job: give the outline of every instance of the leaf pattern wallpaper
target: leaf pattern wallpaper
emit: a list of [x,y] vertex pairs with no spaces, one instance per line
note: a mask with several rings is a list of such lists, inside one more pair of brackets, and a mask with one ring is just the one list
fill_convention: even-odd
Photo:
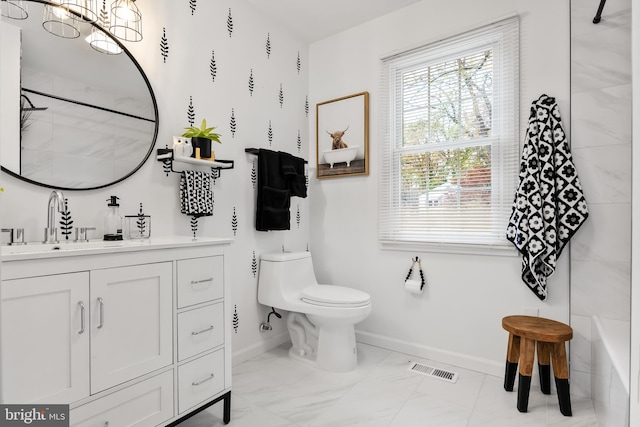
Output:
[[[145,34],[157,34],[142,40],[150,46],[156,66],[141,64],[143,68],[153,69],[150,80],[160,104],[159,109],[161,120],[157,148],[172,147],[171,135],[181,135],[185,126],[199,126],[203,118],[221,134],[222,144],[215,144],[215,159],[234,161],[234,168],[215,173],[215,208],[212,216],[198,218],[179,214],[179,207],[175,227],[179,234],[191,235],[195,240],[204,236],[232,238],[233,242],[225,251],[225,279],[232,282],[232,311],[228,317],[234,329],[233,347],[242,349],[280,333],[286,333],[286,323],[277,321],[272,332],[260,333],[258,326],[264,321],[264,308],[253,298],[257,285],[261,254],[280,250],[283,246],[292,251],[308,249],[309,229],[306,220],[310,197],[291,199],[291,230],[274,233],[255,231],[255,210],[259,171],[256,155],[244,152],[246,148],[264,149],[287,152],[308,160],[310,103],[307,91],[308,78],[306,69],[308,45],[283,31],[277,23],[266,21],[263,14],[244,1],[232,0],[203,1],[193,0],[178,1],[159,0],[153,4],[156,22],[145,21]],[[161,177],[167,198],[177,199],[179,174],[169,173],[166,178],[160,162],[156,176]],[[145,211],[155,218],[157,206],[145,202]],[[190,165],[175,163],[175,171],[190,169]],[[243,318],[243,328],[239,328],[238,318]]]
[[251,264],[251,269],[254,278],[256,277],[258,269],[258,264],[255,251],[253,251],[253,254]]
[[236,127],[236,123],[235,112],[233,108],[232,108],[231,112],[230,125],[230,131],[233,139],[234,138],[235,138]]
[[215,53],[212,49],[210,65],[210,71],[213,83],[215,80],[217,72],[217,68],[215,58]]
[[227,24],[227,28],[229,35],[229,37],[231,37],[233,32],[233,20],[231,12],[231,8],[230,7],[228,11]]
[[163,62],[166,63],[167,61],[169,51],[169,47],[168,42],[166,35],[166,28],[163,28],[163,31],[160,43],[160,49],[161,55],[163,59]]
[[270,58],[271,52],[271,47],[270,34],[267,34],[266,45],[266,50],[267,58]]
[[190,126],[194,126],[195,120],[195,110],[193,104],[193,98],[191,95],[189,98],[189,104],[187,108],[187,121],[189,125]]
[[253,185],[254,190],[257,182],[257,166],[255,161],[254,160],[252,164],[251,175],[251,181]]
[[248,85],[249,91],[251,96],[253,96],[254,85],[253,70],[252,68],[251,70],[248,83]]
[[239,323],[239,317],[237,309],[237,305],[238,304],[234,305],[233,323],[233,327],[236,334],[238,333]]
[[237,235],[238,221],[238,220],[236,212],[236,207],[233,208],[233,213],[231,223],[233,233],[234,237]]

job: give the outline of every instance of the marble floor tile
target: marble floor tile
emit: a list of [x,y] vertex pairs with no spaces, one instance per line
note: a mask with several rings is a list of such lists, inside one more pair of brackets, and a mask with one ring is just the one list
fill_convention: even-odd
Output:
[[[572,395],[573,417],[565,417],[559,412],[557,395],[543,395],[536,384],[532,384],[528,413],[519,413],[516,407],[517,383],[514,392],[505,392],[502,378],[358,343],[359,366],[354,372],[347,374],[333,374],[317,370],[289,359],[286,346],[275,348],[234,367],[232,399],[231,427],[318,427],[322,426],[343,427],[445,427],[578,426],[583,427],[598,426],[591,399]],[[222,404],[216,404],[181,423],[179,427],[222,427]],[[418,362],[455,371],[460,375],[455,384],[411,372],[407,368],[411,362]]]
[[466,408],[472,409],[476,403],[486,375],[481,373],[451,366],[443,366],[440,364],[433,364],[433,366],[449,370],[458,373],[458,379],[455,384],[432,377],[425,377],[416,390],[428,396],[453,403]]
[[464,427],[468,424],[472,409],[443,400],[438,399],[431,396],[416,392],[407,401],[389,425],[391,427],[420,427],[429,426]]

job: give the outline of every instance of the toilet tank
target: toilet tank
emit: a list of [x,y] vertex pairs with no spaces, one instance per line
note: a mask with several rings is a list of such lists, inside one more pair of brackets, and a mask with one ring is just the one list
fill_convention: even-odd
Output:
[[287,309],[287,301],[299,301],[301,291],[306,288],[318,284],[315,277],[311,256],[309,252],[296,252],[294,253],[281,253],[263,254],[261,258],[258,285],[258,302],[264,305],[278,308]]

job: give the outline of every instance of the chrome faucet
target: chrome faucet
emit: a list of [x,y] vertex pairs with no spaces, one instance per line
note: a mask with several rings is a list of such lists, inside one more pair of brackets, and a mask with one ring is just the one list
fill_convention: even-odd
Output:
[[57,209],[60,213],[64,212],[65,203],[64,196],[62,192],[58,190],[54,190],[50,195],[48,203],[48,209],[47,226],[44,231],[45,231],[45,235],[43,243],[51,243],[56,244],[58,243],[57,236],[57,229],[55,225],[55,209],[54,207],[57,202]]

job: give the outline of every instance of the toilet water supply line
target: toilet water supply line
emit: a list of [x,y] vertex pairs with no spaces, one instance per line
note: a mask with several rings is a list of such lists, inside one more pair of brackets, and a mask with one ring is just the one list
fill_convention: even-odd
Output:
[[277,318],[282,319],[282,315],[276,312],[274,307],[271,307],[272,311],[268,314],[267,318],[267,322],[260,325],[260,332],[264,332],[272,330],[272,326],[270,324],[270,319],[271,315],[275,315]]

